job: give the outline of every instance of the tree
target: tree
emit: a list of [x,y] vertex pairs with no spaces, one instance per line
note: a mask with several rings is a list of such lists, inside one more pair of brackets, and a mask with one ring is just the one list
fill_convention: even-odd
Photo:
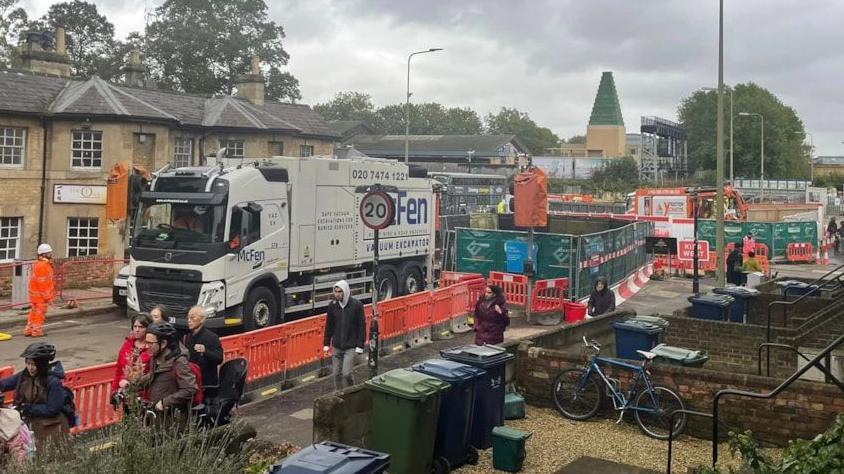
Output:
[[[410,134],[419,135],[463,135],[480,134],[482,130],[481,121],[477,113],[468,108],[447,108],[437,103],[424,103],[420,104],[410,104]],[[379,108],[376,113],[378,128],[389,134],[405,134],[406,104],[396,104]]]
[[119,74],[122,58],[115,64],[115,48],[117,44],[114,38],[114,25],[98,12],[96,5],[80,0],[73,1],[53,4],[45,15],[37,21],[28,26],[33,29],[43,29],[53,31],[58,27],[64,27],[67,34],[66,41],[68,56],[71,62],[71,73],[77,76],[86,77],[98,75],[106,79],[110,79]]
[[560,140],[549,128],[540,127],[525,113],[513,108],[502,107],[497,114],[488,114],[485,119],[487,134],[515,134],[529,149],[532,154],[541,154],[545,149],[559,146]]
[[369,125],[373,125],[376,121],[374,107],[370,95],[365,93],[350,91],[336,93],[333,99],[325,103],[317,104],[313,107],[326,121],[349,120],[361,120],[365,122]]
[[575,135],[566,140],[566,143],[571,144],[585,144],[586,142],[586,136],[584,135]]
[[299,89],[299,81],[293,75],[288,72],[282,72],[278,67],[271,67],[267,78],[266,93],[265,92],[266,99],[282,101],[286,99],[294,103],[302,98]]
[[[794,109],[782,103],[773,93],[753,83],[737,84],[733,92],[734,108],[734,176],[739,177],[759,177],[761,153],[760,121],[758,117],[738,116],[740,112],[758,113],[764,115],[765,139],[765,178],[808,178],[810,174],[809,147],[804,144],[805,129]],[[688,132],[690,165],[692,169],[710,170],[715,169],[717,92],[696,91],[690,96],[684,99],[678,110],[680,122]],[[725,117],[725,130],[729,131],[729,95],[724,103]],[[725,157],[729,149],[729,133],[725,133]]]
[[294,101],[299,96],[298,87],[293,84],[291,75],[282,77],[281,67],[287,64],[289,57],[282,44],[284,29],[268,18],[266,3],[262,0],[166,0],[156,11],[156,18],[146,29],[147,45],[147,56],[152,62],[153,72],[163,85],[186,92],[209,94],[231,94],[240,75],[249,72],[251,58],[256,55],[270,71],[274,68],[280,71],[275,76],[276,82],[272,89],[275,99],[289,98]]
[[14,57],[14,47],[23,29],[28,23],[28,18],[24,9],[16,6],[19,0],[0,0],[0,69],[11,68]]
[[597,169],[593,171],[591,179],[593,185],[595,189],[608,192],[628,192],[638,187],[638,181],[639,167],[635,160],[629,156],[618,159],[614,159],[608,160],[603,168]]

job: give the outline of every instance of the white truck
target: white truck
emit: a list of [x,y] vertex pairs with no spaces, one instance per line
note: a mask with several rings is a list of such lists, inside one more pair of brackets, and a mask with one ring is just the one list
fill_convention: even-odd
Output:
[[359,208],[363,188],[376,184],[394,187],[395,217],[392,225],[380,233],[379,269],[376,278],[379,300],[423,290],[429,277],[434,244],[436,196],[430,178],[412,176],[406,164],[375,158],[337,159],[329,157],[288,158],[276,157],[264,161],[231,167],[215,166],[166,169],[158,173],[149,190],[142,193],[133,232],[129,276],[127,282],[127,305],[130,311],[147,312],[161,304],[176,327],[186,327],[186,311],[195,304],[204,307],[211,329],[240,326],[249,331],[322,311],[331,300],[333,283],[346,278],[356,296],[367,300],[371,294],[373,277],[373,232],[362,224]]

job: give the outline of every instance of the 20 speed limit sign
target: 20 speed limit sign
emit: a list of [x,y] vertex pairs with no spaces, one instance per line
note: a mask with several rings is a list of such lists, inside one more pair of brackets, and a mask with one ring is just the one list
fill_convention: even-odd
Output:
[[395,214],[395,206],[393,200],[386,192],[380,191],[373,191],[366,194],[362,199],[360,205],[360,216],[364,224],[368,227],[374,230],[380,230],[389,226],[393,221]]

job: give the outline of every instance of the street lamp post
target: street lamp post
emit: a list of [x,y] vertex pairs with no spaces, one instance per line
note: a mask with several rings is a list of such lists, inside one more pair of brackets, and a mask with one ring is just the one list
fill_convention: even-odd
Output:
[[742,116],[758,116],[761,121],[760,125],[761,135],[761,146],[760,144],[761,150],[760,184],[763,190],[764,188],[764,162],[765,164],[764,155],[764,117],[762,114],[758,113],[741,112],[737,115]]
[[[724,42],[723,35],[723,0],[719,0],[718,78],[716,137],[716,200],[715,204],[716,222],[716,284],[720,287],[725,286],[724,246],[725,242],[724,217],[724,146],[723,142],[724,126],[723,108],[724,70],[723,46]],[[717,451],[713,448],[713,466],[717,458]]]
[[[730,137],[730,166],[729,173],[730,181],[731,185],[734,185],[734,161],[733,156],[734,148],[733,143],[734,145],[733,122],[734,118],[733,105],[734,104],[733,97],[734,90],[732,87],[730,90],[730,129],[729,133]],[[712,91],[717,92],[717,88],[709,87],[704,87],[700,90],[708,91]]]
[[409,54],[407,62],[407,79],[406,102],[406,111],[405,146],[404,162],[407,164],[409,160],[409,132],[410,110],[410,99],[411,95],[410,88],[410,64],[411,58],[415,55],[435,52],[444,50],[441,48],[431,48],[427,50],[413,52]]

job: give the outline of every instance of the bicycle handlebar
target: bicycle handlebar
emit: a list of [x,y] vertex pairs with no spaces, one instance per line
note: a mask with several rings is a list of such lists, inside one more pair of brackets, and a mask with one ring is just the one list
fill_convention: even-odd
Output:
[[586,337],[582,335],[582,339],[585,347],[595,349],[593,350],[600,351],[600,344],[596,341],[595,340],[587,341]]

